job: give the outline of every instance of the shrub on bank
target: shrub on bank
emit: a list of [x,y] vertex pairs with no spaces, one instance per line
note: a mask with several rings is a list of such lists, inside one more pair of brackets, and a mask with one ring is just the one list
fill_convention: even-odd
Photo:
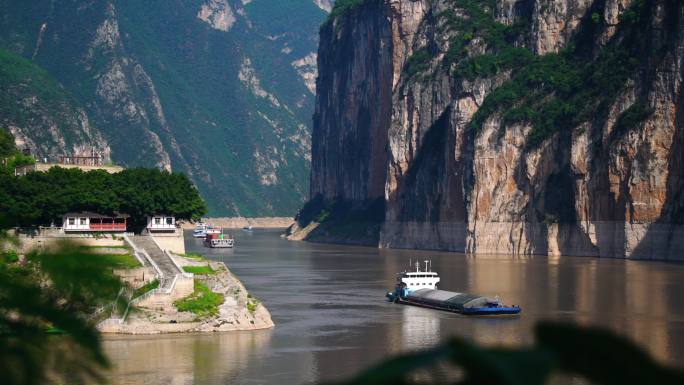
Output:
[[134,291],[131,297],[132,299],[135,298],[139,297],[150,291],[155,289],[159,287],[160,282],[156,279],[154,279],[154,280],[139,288]]
[[180,311],[184,311],[191,312],[201,317],[217,315],[219,306],[224,302],[224,298],[221,294],[212,292],[210,288],[200,282],[195,281],[193,294],[183,299],[174,302],[174,306]]

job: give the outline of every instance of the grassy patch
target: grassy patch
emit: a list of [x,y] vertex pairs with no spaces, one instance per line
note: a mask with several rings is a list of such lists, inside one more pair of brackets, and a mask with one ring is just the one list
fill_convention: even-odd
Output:
[[136,298],[154,289],[158,288],[160,283],[157,279],[154,279],[154,280],[139,288],[134,291],[132,297],[130,298]]
[[218,308],[223,303],[224,299],[223,295],[213,292],[205,285],[195,280],[193,294],[183,299],[174,302],[174,306],[180,311],[184,311],[191,312],[201,317],[204,316],[212,316],[218,314]]
[[119,269],[130,269],[134,268],[141,267],[141,265],[137,259],[133,256],[129,254],[92,254],[92,258],[99,258],[103,260],[103,263],[109,267]]
[[4,252],[0,252],[0,265],[12,264],[17,262],[19,258],[15,250],[9,250]]
[[183,269],[185,272],[194,274],[203,275],[208,275],[215,274],[216,270],[212,269],[211,267],[207,265],[208,266],[184,266]]
[[81,248],[86,249],[130,249],[130,247],[125,245],[102,246],[98,245],[83,245],[85,246],[81,246]]
[[201,261],[207,260],[207,258],[201,254],[200,253],[196,253],[192,252],[191,253],[177,254],[185,258]]

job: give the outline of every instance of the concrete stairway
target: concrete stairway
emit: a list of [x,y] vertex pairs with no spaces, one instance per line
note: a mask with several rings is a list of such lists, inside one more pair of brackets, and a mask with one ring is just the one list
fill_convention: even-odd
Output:
[[159,247],[150,236],[142,235],[130,236],[131,241],[137,248],[145,250],[150,257],[159,268],[164,275],[164,279],[160,288],[165,289],[171,286],[173,278],[177,274],[182,273],[165,252],[159,248]]

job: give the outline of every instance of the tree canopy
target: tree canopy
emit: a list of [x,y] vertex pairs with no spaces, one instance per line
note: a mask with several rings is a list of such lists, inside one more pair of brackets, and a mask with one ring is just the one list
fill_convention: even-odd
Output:
[[103,214],[125,213],[131,216],[131,222],[139,224],[144,222],[147,215],[158,214],[172,215],[179,219],[196,220],[206,213],[206,205],[195,187],[185,175],[180,173],[171,173],[154,169],[130,169],[114,174],[101,170],[85,172],[78,169],[68,169],[55,167],[45,172],[33,172],[23,176],[15,176],[8,173],[0,173],[0,227],[47,225],[60,220],[63,215],[69,212],[91,211]]

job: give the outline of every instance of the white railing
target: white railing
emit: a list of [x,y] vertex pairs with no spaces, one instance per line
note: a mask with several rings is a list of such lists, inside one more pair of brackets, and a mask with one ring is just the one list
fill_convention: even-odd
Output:
[[169,251],[161,247],[161,246],[155,238],[151,235],[150,236],[150,237],[158,248],[171,260],[173,264],[181,274],[187,274],[189,273],[185,273],[183,269],[177,262],[170,254]]
[[[115,300],[110,303],[110,304],[99,309],[95,312],[95,316],[96,316],[104,312],[108,308],[112,308],[112,315],[116,309],[116,305],[119,299],[125,291],[125,287],[121,287],[119,291]],[[130,300],[122,318],[110,317],[100,322],[100,325],[117,324],[123,324],[129,308],[130,306]]]
[[193,274],[187,273],[183,273],[175,275],[171,284],[168,288],[163,288],[160,281],[160,287],[151,290],[145,293],[140,296],[133,299],[129,302],[129,305],[135,305],[152,296],[157,294],[164,295],[168,295],[172,294],[179,278],[193,278]]
[[145,259],[152,265],[154,269],[157,273],[157,277],[160,282],[160,287],[165,280],[164,274],[156,263],[149,255],[146,250],[138,248],[133,241],[129,238],[128,234],[124,234],[124,238],[127,243],[132,247],[135,253],[140,253],[145,256]]
[[142,266],[144,266],[146,265],[146,261],[144,257],[143,257],[139,251],[134,249],[133,251],[134,253],[135,258],[140,262]]
[[178,263],[168,250],[163,250],[166,255],[173,263],[180,272],[180,274],[187,278],[192,278],[195,276],[191,273],[185,272],[183,268]]

